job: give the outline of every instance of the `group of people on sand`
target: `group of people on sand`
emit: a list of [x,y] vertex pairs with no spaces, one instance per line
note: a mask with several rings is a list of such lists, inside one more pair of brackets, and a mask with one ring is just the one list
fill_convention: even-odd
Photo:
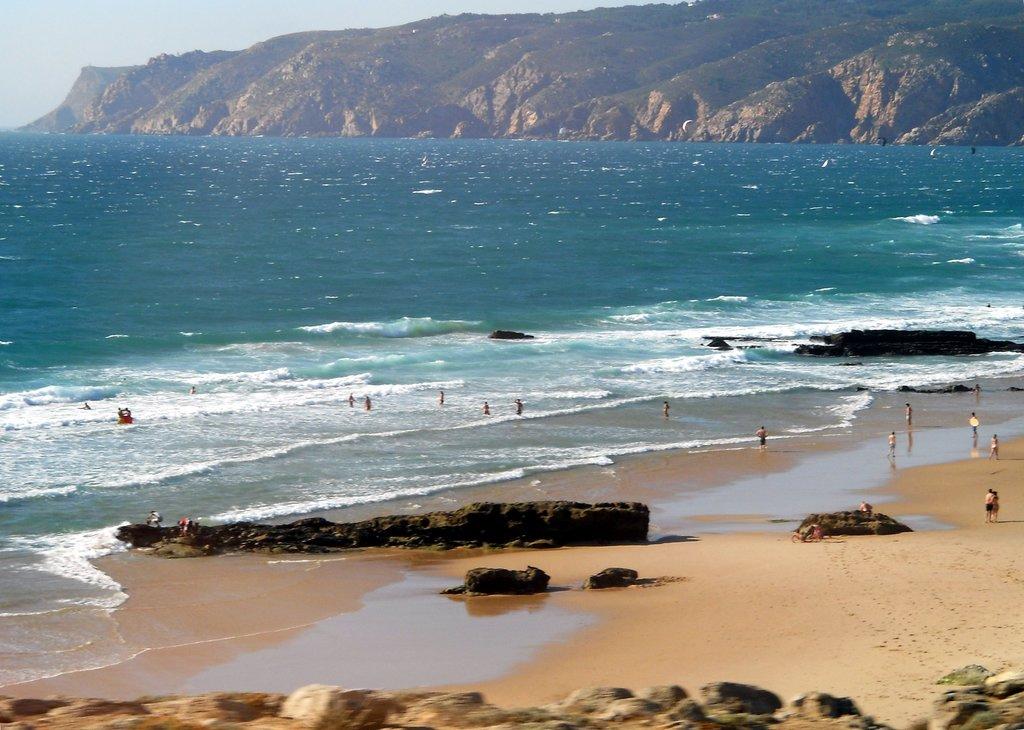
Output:
[[[998,523],[999,503],[999,491],[989,488],[985,496],[984,501],[986,516],[986,523]],[[971,412],[967,422],[971,429],[975,447],[977,447],[978,431],[981,424],[976,412]],[[997,434],[991,436],[988,460],[999,460],[1000,441]],[[896,432],[892,430],[888,437],[888,455],[891,460],[895,459],[897,439]],[[905,415],[908,431],[912,430],[913,422],[913,409],[910,403],[905,403]],[[862,502],[861,511],[871,512],[871,506]],[[976,384],[972,391],[977,395],[981,393],[980,385]]]

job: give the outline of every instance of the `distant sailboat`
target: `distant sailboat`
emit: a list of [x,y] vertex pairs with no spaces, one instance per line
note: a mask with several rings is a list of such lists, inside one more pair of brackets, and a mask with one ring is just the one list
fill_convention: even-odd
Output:
[[937,150],[936,148],[932,148],[930,153],[930,157],[936,157],[937,155]]
[[430,161],[427,155],[425,154],[424,154],[421,161],[421,167],[430,167],[431,165]]
[[828,167],[830,163],[830,159],[826,158],[820,167],[824,168]]

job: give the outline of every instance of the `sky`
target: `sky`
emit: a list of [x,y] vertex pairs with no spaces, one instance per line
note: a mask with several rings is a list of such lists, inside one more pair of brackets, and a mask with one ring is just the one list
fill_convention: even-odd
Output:
[[597,7],[643,4],[649,0],[131,0],[0,0],[0,128],[18,126],[39,117],[59,105],[84,65],[115,66],[139,64],[160,53],[179,53],[194,50],[237,50],[277,35],[299,31],[391,26],[445,13],[563,12]]

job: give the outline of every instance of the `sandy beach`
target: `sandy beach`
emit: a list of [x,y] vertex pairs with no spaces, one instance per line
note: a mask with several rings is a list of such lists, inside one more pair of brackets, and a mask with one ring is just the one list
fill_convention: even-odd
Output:
[[[124,585],[131,598],[113,616],[128,656],[112,666],[4,687],[1,693],[22,696],[61,694],[125,697],[158,693],[237,689],[286,691],[313,681],[385,688],[436,686],[480,689],[495,703],[514,706],[551,701],[581,686],[601,684],[632,687],[674,682],[690,689],[721,679],[759,684],[785,697],[812,689],[853,696],[865,712],[896,725],[924,715],[936,693],[935,679],[954,668],[976,662],[995,670],[1024,662],[1024,623],[1017,609],[1024,598],[1024,574],[1017,548],[1024,521],[1015,519],[1024,496],[1024,440],[1005,442],[1000,462],[973,457],[966,430],[920,427],[913,450],[901,430],[901,450],[894,466],[884,460],[878,429],[896,406],[886,403],[862,425],[859,441],[814,439],[762,453],[753,448],[729,453],[663,454],[625,462],[602,484],[581,494],[580,481],[594,470],[559,474],[543,487],[544,495],[603,499],[642,496],[663,507],[655,510],[654,544],[451,555],[376,551],[296,560],[246,556],[168,562],[134,554],[104,558],[103,569]],[[841,538],[806,545],[789,542],[790,524],[771,524],[768,511],[790,485],[795,505],[824,494],[836,509],[851,507],[847,487],[858,482],[883,511],[933,528],[892,537]],[[523,567],[529,563],[550,573],[555,591],[541,597],[453,599],[436,596],[472,566]],[[587,576],[609,566],[633,567],[644,577],[674,579],[659,586],[595,592],[575,590]],[[999,525],[984,525],[983,496],[989,486],[1000,491],[1004,504]],[[699,511],[712,494],[719,495],[718,510]],[[689,505],[685,520],[671,509],[682,500]],[[684,474],[688,489],[671,493]],[[730,501],[751,510],[726,510]],[[740,502],[729,490],[750,495]]]

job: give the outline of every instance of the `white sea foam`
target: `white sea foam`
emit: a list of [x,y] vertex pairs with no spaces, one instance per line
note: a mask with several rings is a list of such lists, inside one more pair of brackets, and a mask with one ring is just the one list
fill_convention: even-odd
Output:
[[639,362],[622,367],[620,371],[624,373],[643,373],[647,374],[662,373],[679,373],[701,371],[740,363],[748,361],[743,351],[730,351],[726,352],[703,355],[691,355],[672,358],[662,358]]
[[14,344],[14,342],[12,341],[8,341],[0,340],[0,346],[8,346]]
[[713,302],[719,301],[724,302],[744,302],[748,301],[748,297],[744,296],[732,295],[721,295],[709,299],[706,301]]
[[468,331],[479,325],[479,322],[459,320],[435,320],[429,317],[415,318],[403,317],[396,320],[384,322],[356,322],[340,321],[316,325],[302,326],[299,330],[317,334],[328,334],[338,332],[347,332],[357,334],[399,338],[406,337],[420,337]]
[[892,220],[922,225],[932,225],[937,223],[941,220],[939,216],[935,215],[921,214],[892,218]]
[[0,491],[0,503],[6,503],[24,500],[57,496],[64,496],[76,492],[76,487],[72,486],[63,486],[65,487],[41,488],[37,488],[12,491]]
[[117,525],[100,529],[71,533],[41,535],[29,537],[13,537],[9,540],[15,547],[28,550],[40,557],[38,561],[28,564],[24,568],[46,572],[100,588],[113,594],[87,600],[90,605],[112,608],[124,601],[126,597],[121,590],[120,584],[94,566],[91,561],[99,557],[124,550],[125,546],[115,536]]
[[105,339],[120,339],[129,338],[129,335],[125,334],[110,334],[105,337]]
[[438,194],[444,191],[440,189],[423,189],[419,190],[413,191],[413,194],[425,195],[429,195]]
[[98,401],[117,396],[117,389],[109,386],[47,386],[38,389],[8,393],[0,396],[0,410],[63,403],[78,403],[90,401]]
[[970,257],[965,258],[957,259],[951,259],[946,261],[946,263],[955,264],[971,264],[975,263],[975,259]]

